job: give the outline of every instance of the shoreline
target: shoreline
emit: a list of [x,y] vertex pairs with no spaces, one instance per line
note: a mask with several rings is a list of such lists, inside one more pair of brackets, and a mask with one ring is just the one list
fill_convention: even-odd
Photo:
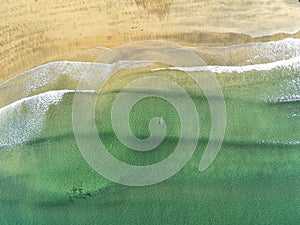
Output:
[[[21,73],[43,64],[54,61],[60,61],[67,60],[74,61],[91,62],[95,60],[101,51],[104,52],[106,48],[113,48],[133,41],[152,40],[169,41],[187,47],[203,46],[214,47],[219,47],[245,44],[261,42],[276,41],[288,38],[300,38],[300,31],[294,34],[280,33],[272,35],[259,37],[254,37],[245,34],[231,33],[197,32],[189,32],[143,33],[130,34],[132,33],[115,34],[106,36],[84,37],[68,38],[70,39],[54,38],[48,37],[44,35],[37,34],[32,46],[25,42],[19,45],[14,42],[8,42],[2,50],[0,50],[0,66],[2,69],[0,73],[0,83],[2,83]],[[90,50],[94,48],[95,52],[94,58],[92,55]],[[20,41],[27,38],[25,32]],[[100,46],[105,48],[96,48]]]

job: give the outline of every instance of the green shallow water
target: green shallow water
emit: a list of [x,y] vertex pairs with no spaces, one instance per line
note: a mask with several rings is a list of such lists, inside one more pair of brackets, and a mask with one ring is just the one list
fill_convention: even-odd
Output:
[[[177,78],[175,73],[166,71],[189,91],[199,113],[201,132],[196,150],[191,160],[178,174],[163,182],[152,186],[142,187],[129,187],[116,184],[100,176],[84,161],[76,144],[72,128],[72,103],[74,94],[66,94],[59,104],[51,106],[47,114],[42,133],[39,137],[23,145],[0,148],[0,224],[297,224],[300,219],[300,119],[291,115],[299,113],[299,101],[282,102],[268,101],[269,97],[275,99],[275,94],[281,94],[280,88],[282,83],[286,86],[290,79],[295,79],[299,76],[297,71],[283,71],[274,73],[273,79],[258,73],[251,73],[238,77],[238,74],[216,74],[224,93],[227,109],[227,129],[221,150],[213,164],[203,172],[198,172],[198,166],[209,137],[210,127],[210,116],[207,101],[201,92],[187,79]],[[133,133],[140,137],[149,136],[148,123],[149,119],[155,116],[162,116],[168,126],[167,136],[163,143],[156,149],[147,153],[137,153],[123,146],[113,133],[110,118],[110,107],[118,91],[112,91],[100,96],[96,106],[96,122],[99,135],[111,153],[119,159],[132,164],[145,165],[157,162],[169,155],[176,145],[180,134],[180,125],[178,116],[170,104],[158,98],[148,98],[139,102],[132,110],[130,120]],[[88,98],[92,94],[81,94]]]

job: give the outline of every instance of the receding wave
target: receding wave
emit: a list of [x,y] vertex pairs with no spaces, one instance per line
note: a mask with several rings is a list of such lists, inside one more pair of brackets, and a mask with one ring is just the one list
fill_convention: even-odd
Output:
[[[1,84],[0,85],[1,98],[0,99],[0,146],[20,144],[38,136],[42,128],[46,113],[51,105],[56,104],[60,101],[65,93],[74,92],[79,81],[92,64],[94,69],[99,69],[100,76],[102,71],[111,70],[116,64],[106,64],[86,62],[76,62],[62,61],[49,63],[37,67]],[[172,67],[167,69],[175,69],[185,71],[208,71],[226,76],[231,76],[230,74],[246,75],[250,77],[254,74],[258,77],[263,71],[265,76],[277,78],[274,74],[279,74],[283,78],[278,85],[278,91],[265,96],[268,101],[273,103],[300,102],[300,79],[298,73],[300,66],[300,39],[286,39],[281,41],[241,45],[225,47],[194,47],[193,50],[207,54],[208,50],[218,58],[219,65],[214,65],[194,67]],[[254,65],[230,66],[238,62],[228,61],[224,63],[221,59],[230,60],[237,58],[242,59],[245,63]],[[122,61],[116,63],[124,67],[132,65],[132,62]],[[58,80],[66,77],[70,81],[70,85],[64,80],[58,85]],[[291,115],[292,118],[299,117],[299,111],[294,111]],[[253,64],[259,62],[259,59],[266,58],[267,63]],[[226,80],[223,85],[230,83],[230,80]],[[159,68],[155,71],[164,70],[167,68]],[[84,80],[87,84],[93,80]],[[154,62],[149,62],[143,65],[147,65]]]
[[[169,68],[175,70],[180,70],[188,72],[205,71],[209,71],[215,73],[243,73],[251,71],[268,71],[273,69],[284,68],[299,69],[300,67],[300,57],[295,57],[293,58],[270,63],[263,64],[259,64],[243,66],[209,66],[189,67],[175,67]],[[159,70],[161,69],[153,69],[153,71]],[[164,69],[166,68],[162,68],[162,70]]]
[[300,56],[300,39],[287,38],[289,39],[279,40],[281,41],[262,42],[231,46],[221,47],[206,47],[201,46],[192,48],[195,52],[199,54],[206,63],[208,65],[231,66],[241,66],[274,62],[288,59]]
[[[9,146],[26,143],[26,142],[35,138],[39,137],[42,131],[46,113],[51,105],[57,105],[62,99],[65,94],[75,92],[72,90],[61,90],[57,91],[51,91],[47,92],[34,96],[25,98],[17,101],[11,104],[0,109],[0,147]],[[89,91],[80,91],[83,92],[91,92]]]
[[[108,64],[84,62],[58,61],[56,62],[52,62],[39,66],[17,76],[1,84],[0,85],[0,90],[1,94],[0,101],[0,108],[4,106],[8,105],[20,99],[25,98],[32,95],[32,93],[36,92],[40,89],[48,85],[53,90],[71,89],[75,90],[79,81],[82,77],[91,67],[98,72],[94,74],[97,76],[106,71],[111,70],[113,66],[125,67],[132,68],[141,66],[145,66],[154,62],[149,62],[134,64],[128,61],[123,61],[116,64]],[[39,92],[33,95],[48,91],[51,91],[51,89],[44,89]],[[89,85],[92,81],[92,76],[91,79],[83,80]],[[58,85],[59,79],[64,79],[61,85]],[[12,95],[11,90],[14,90]],[[66,82],[67,79],[70,82]]]
[[[288,59],[300,56],[300,39],[292,38],[289,38],[277,41],[263,42],[251,43],[239,45],[217,47],[199,46],[189,48],[198,54],[203,60],[207,65],[228,66],[241,66],[274,62]],[[112,50],[104,47],[98,47],[95,49],[104,49],[105,51]]]
[[[0,90],[1,94],[0,103],[0,107],[8,105],[18,100],[29,96],[40,88],[42,92],[50,91],[50,88],[61,90],[64,89],[71,89],[75,90],[79,81],[91,65],[91,63],[81,62],[70,62],[64,61],[62,62],[52,62],[35,68],[4,83],[0,84]],[[172,69],[192,72],[195,71],[209,71],[214,73],[223,74],[240,73],[241,75],[250,72],[258,72],[271,71],[267,76],[274,76],[274,71],[277,73],[282,74],[287,70],[291,71],[291,75],[300,68],[300,56],[289,59],[270,63],[241,66],[210,66],[188,67],[177,67],[169,68],[167,69]],[[288,90],[288,93],[279,93],[271,97],[277,101],[284,101],[290,99],[296,99],[293,97],[299,90],[300,80],[296,77],[290,79],[291,81],[287,84],[283,84],[282,89],[291,88],[295,91]],[[101,76],[101,71],[109,70],[115,65],[107,64],[93,63],[93,68],[99,69],[99,73]],[[63,82],[59,85],[56,83],[62,78],[68,78],[71,82]],[[118,62],[125,67],[129,62]],[[167,68],[154,69],[155,71],[164,70]],[[90,80],[86,80],[87,85],[92,79]],[[49,88],[45,88],[48,84]],[[12,88],[15,92],[11,92]],[[283,76],[289,76],[288,74]]]

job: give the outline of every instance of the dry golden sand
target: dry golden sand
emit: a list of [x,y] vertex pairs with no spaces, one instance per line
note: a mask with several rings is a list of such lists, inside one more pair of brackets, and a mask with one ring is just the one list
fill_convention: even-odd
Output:
[[[226,1],[206,0],[202,1],[182,0],[108,0],[104,1],[60,0],[20,0],[16,1],[8,0],[0,0],[0,69],[0,83],[26,70],[50,61],[61,60],[71,60],[90,61],[94,59],[86,50],[97,46],[114,47],[134,40],[166,40],[185,45],[225,45],[238,44],[259,41],[275,40],[287,37],[299,37],[299,33],[295,35],[282,34],[260,38],[254,38],[247,34],[256,35],[269,34],[282,31],[290,32],[297,29],[300,20],[299,5],[291,0],[264,0],[258,1],[252,0],[246,1],[230,0]],[[233,34],[235,33],[247,33],[245,34]]]

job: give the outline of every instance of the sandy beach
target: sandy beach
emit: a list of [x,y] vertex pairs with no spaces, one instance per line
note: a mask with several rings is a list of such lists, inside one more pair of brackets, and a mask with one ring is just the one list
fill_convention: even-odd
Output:
[[[282,33],[283,32],[295,33],[299,27],[297,23],[300,19],[298,2],[288,0],[282,1],[278,0],[272,1],[267,0],[242,2],[235,0],[223,2],[206,0],[202,2],[178,0],[131,0],[119,1],[115,0],[90,2],[78,0],[69,0],[65,1],[57,0],[50,1],[40,0],[22,0],[18,1],[1,1],[0,28],[1,32],[0,41],[0,83],[27,70],[47,62],[59,60],[94,61],[88,50],[97,46],[111,47],[137,40],[167,40],[188,46],[193,45],[215,45],[220,46],[281,39],[287,37],[299,37],[299,33],[295,35]],[[273,36],[267,36],[275,33],[281,34]]]

